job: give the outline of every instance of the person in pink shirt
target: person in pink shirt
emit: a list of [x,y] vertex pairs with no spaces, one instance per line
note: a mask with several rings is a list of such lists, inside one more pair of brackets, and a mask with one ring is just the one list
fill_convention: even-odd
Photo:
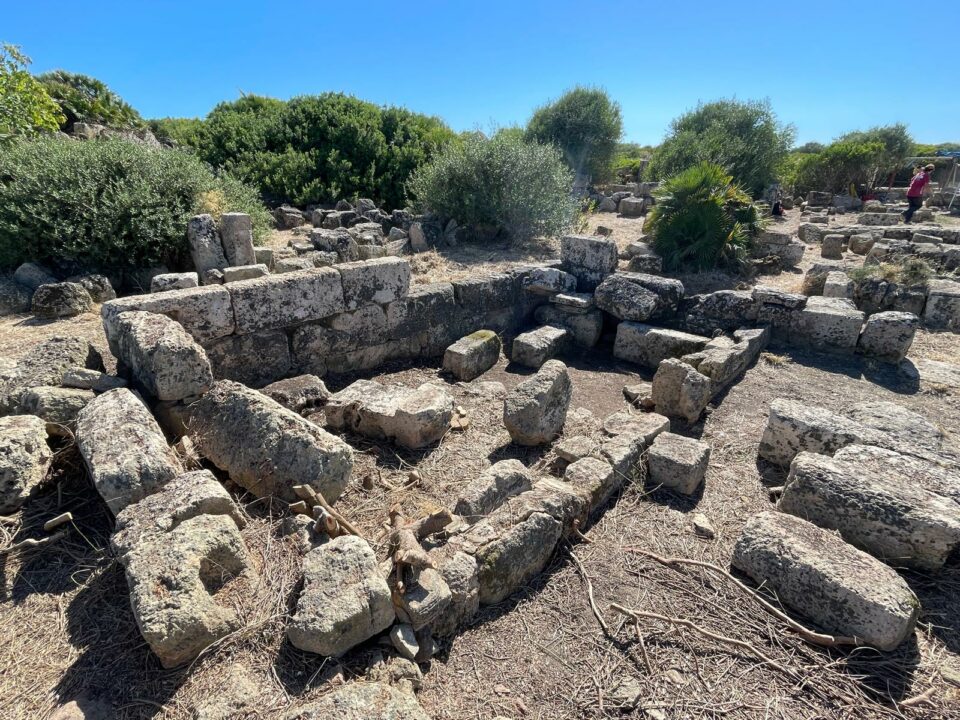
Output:
[[930,174],[936,167],[932,164],[928,164],[918,171],[911,180],[907,195],[909,206],[907,210],[903,213],[904,222],[909,225],[913,216],[916,211],[922,207],[924,189],[930,181]]

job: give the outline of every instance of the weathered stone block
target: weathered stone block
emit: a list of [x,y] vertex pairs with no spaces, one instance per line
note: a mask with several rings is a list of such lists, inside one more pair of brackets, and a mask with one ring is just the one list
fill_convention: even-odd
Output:
[[744,527],[733,551],[732,565],[761,585],[773,591],[781,602],[810,619],[826,632],[835,635],[852,636],[883,651],[892,651],[912,633],[919,611],[919,602],[902,578],[892,569],[842,540],[835,535],[799,518],[776,512],[763,512],[750,519]]
[[261,392],[290,410],[302,415],[325,404],[330,397],[330,393],[323,381],[318,377],[307,374],[281,380],[270,384],[262,388]]
[[854,283],[845,272],[839,271],[834,271],[827,274],[823,289],[823,297],[832,298],[837,298],[852,299],[854,295]]
[[858,351],[866,355],[898,364],[907,354],[912,344],[920,319],[912,313],[890,312],[880,312],[868,317],[858,341]]
[[32,293],[30,289],[9,277],[0,277],[0,316],[24,313],[30,309]]
[[250,264],[248,265],[227,267],[223,269],[224,277],[224,282],[228,283],[264,277],[270,274],[266,264]]
[[315,268],[313,269],[287,273],[231,283],[227,288],[232,299],[238,334],[246,334],[262,330],[279,328],[320,319],[345,310],[344,297],[340,272],[331,268]]
[[213,377],[219,380],[224,379],[240,382],[248,386],[256,388],[275,381],[288,375],[293,365],[288,338],[285,332],[281,330],[267,331],[225,337],[206,344],[204,348],[211,366]]
[[849,249],[852,252],[859,255],[866,255],[877,241],[871,233],[857,233],[851,235],[848,241]]
[[523,286],[529,292],[540,295],[551,295],[561,293],[571,293],[576,292],[577,284],[576,277],[557,268],[532,268],[524,279]]
[[[388,684],[379,682],[353,682],[334,690],[316,701],[292,710],[283,716],[283,720],[323,720],[334,717],[340,720],[430,720],[412,693],[402,691]],[[373,708],[377,714],[371,715]]]
[[125,569],[133,612],[140,632],[163,666],[169,668],[190,661],[211,644],[239,628],[242,622],[233,605],[220,596],[224,588],[235,578],[254,580],[247,551],[238,528],[242,517],[227,492],[207,470],[181,475],[167,484],[163,489],[124,509],[117,517],[117,528],[112,540],[114,551]]
[[658,413],[671,417],[680,417],[690,424],[697,421],[712,396],[711,380],[683,361],[671,357],[660,363],[653,379],[652,388],[652,396]]
[[253,242],[252,219],[247,213],[223,213],[220,218],[220,229],[221,241],[229,266],[247,266],[254,265],[259,262],[256,258]]
[[462,381],[471,381],[485,372],[496,364],[499,358],[501,349],[501,341],[497,334],[489,330],[479,330],[462,338],[446,349],[443,359],[443,368]]
[[946,329],[956,332],[960,332],[960,282],[949,280],[938,279],[929,281],[927,299],[923,314],[923,321],[925,326],[932,329]]
[[861,213],[858,217],[857,223],[861,225],[880,226],[894,226],[900,223],[900,216],[896,213]]
[[708,338],[679,331],[649,326],[644,324],[624,321],[618,324],[613,353],[615,357],[655,369],[663,359],[681,356],[702,350],[708,341]]
[[127,386],[126,380],[99,371],[82,368],[73,368],[64,373],[62,383],[63,387],[92,390],[100,393]]
[[13,369],[0,375],[0,414],[20,412],[21,398],[26,391],[34,387],[43,386],[60,386],[65,373],[74,368],[85,368],[102,371],[104,367],[100,353],[86,340],[74,337],[54,336],[40,343],[30,350],[18,361]]
[[77,445],[95,487],[114,515],[126,507],[157,491],[184,471],[175,453],[169,448],[162,432],[155,419],[137,396],[127,389],[118,389],[103,394],[90,401],[78,415],[76,434]]
[[394,256],[366,261],[342,264],[334,267],[340,274],[343,290],[343,296],[346,309],[352,310],[368,304],[387,304],[403,298],[407,293],[410,285],[411,271],[407,261]]
[[583,292],[594,290],[605,277],[615,271],[618,263],[618,250],[615,242],[609,239],[598,237],[570,235],[561,238],[561,263],[562,269],[576,276],[579,289]]
[[16,415],[0,418],[0,513],[8,514],[18,510],[32,492],[44,479],[50,467],[53,455],[47,443],[47,435],[45,422],[34,415]]
[[47,318],[54,318],[71,317],[90,311],[93,306],[93,301],[88,291],[81,284],[72,282],[62,282],[42,285],[34,291],[31,303],[31,310],[36,317]]
[[479,569],[479,603],[485,605],[500,602],[539,573],[547,563],[562,533],[563,525],[552,516],[542,512],[534,512],[525,519],[507,529],[495,539],[479,548],[475,554]]
[[820,297],[809,297],[806,305],[799,313],[795,314],[793,331],[798,341],[807,343],[816,349],[852,352],[856,347],[864,317],[864,313],[856,309],[852,302],[846,299]]
[[462,516],[470,522],[474,522],[491,513],[511,497],[532,489],[532,475],[520,461],[511,459],[495,463],[462,490],[454,508],[455,513]]
[[760,304],[749,291],[721,290],[712,293],[696,296],[690,300],[694,302],[687,312],[685,323],[686,328],[692,332],[705,335],[711,335],[718,330],[731,331],[757,320]]
[[511,355],[511,361],[532,368],[539,368],[548,360],[563,352],[571,339],[566,329],[550,326],[542,326],[531,331],[518,335],[513,341]]
[[287,628],[287,637],[294,646],[302,650],[326,656],[339,656],[358,644],[385,630],[394,622],[395,613],[389,588],[378,567],[375,554],[366,541],[356,536],[343,535],[313,549],[303,558],[304,587],[298,600],[296,610]]
[[153,276],[150,283],[150,292],[155,293],[188,288],[195,288],[199,286],[199,278],[197,272],[185,272],[183,273],[164,273]]
[[296,498],[292,486],[307,483],[332,503],[340,496],[349,480],[353,465],[352,450],[346,443],[260,393],[232,381],[218,381],[200,401],[193,405],[190,431],[198,450],[215,465],[229,474],[232,479],[258,497],[274,495],[293,502]]
[[564,473],[564,481],[568,483],[573,490],[586,499],[588,512],[594,511],[604,506],[610,499],[624,484],[629,476],[616,472],[612,465],[604,459],[593,457],[586,457],[569,464]]
[[787,466],[799,452],[806,451],[831,455],[844,446],[863,441],[869,433],[868,429],[846,417],[822,408],[813,407],[802,402],[779,398],[771,403],[767,424],[759,445],[759,456],[775,465]]
[[187,236],[190,253],[196,270],[202,275],[206,271],[212,269],[221,269],[228,265],[216,224],[212,216],[208,214],[195,216],[188,222]]
[[600,310],[568,312],[568,306],[556,305],[551,304],[538,307],[534,314],[534,319],[543,325],[564,329],[568,332],[571,340],[580,347],[594,347],[599,341],[603,331],[604,317]]
[[836,234],[825,234],[821,240],[821,257],[827,259],[842,259],[843,255],[843,250],[846,245],[846,239],[844,235]]
[[205,286],[126,297],[110,301],[101,306],[101,317],[111,350],[115,355],[118,351],[110,339],[116,336],[115,327],[119,314],[129,311],[143,311],[165,315],[180,323],[197,342],[203,343],[232,334],[235,330],[234,311],[230,293],[224,286]]
[[566,366],[558,360],[547,360],[535,375],[516,386],[507,396],[504,402],[504,423],[514,442],[523,445],[536,445],[545,444],[553,440],[563,428],[572,392],[572,388]]
[[34,291],[42,285],[58,283],[58,279],[49,271],[45,268],[37,263],[27,262],[18,266],[14,272],[13,277],[14,281],[27,288],[31,291]]
[[710,446],[703,442],[664,431],[658,435],[650,447],[647,458],[648,464],[648,478],[655,485],[660,485],[684,494],[690,495],[696,492],[703,482],[709,462]]
[[139,385],[151,395],[160,400],[176,401],[203,394],[214,383],[210,363],[204,350],[186,331],[180,324],[163,315],[138,311],[131,311],[119,315],[111,328],[115,334],[111,339],[111,345],[117,348],[117,357],[130,371]]
[[845,540],[888,563],[933,571],[939,570],[960,547],[960,505],[939,495],[907,483],[884,472],[872,472],[859,465],[812,453],[802,452],[794,458],[779,506],[782,511],[807,519],[825,529],[838,530]]
[[642,216],[647,206],[645,198],[635,197],[626,197],[621,199],[617,207],[618,211],[625,217],[638,217]]
[[78,414],[95,395],[91,390],[44,386],[37,386],[27,390],[21,395],[20,406],[24,413],[38,416],[45,421],[48,434],[60,436],[70,436]]

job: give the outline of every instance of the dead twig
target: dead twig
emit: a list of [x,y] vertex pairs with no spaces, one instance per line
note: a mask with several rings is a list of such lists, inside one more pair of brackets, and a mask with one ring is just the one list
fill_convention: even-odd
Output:
[[899,703],[900,707],[913,707],[927,703],[932,703],[932,697],[935,690],[934,686],[927,689],[927,690],[920,694],[904,700]]
[[572,551],[568,549],[568,553],[574,561],[582,577],[586,584],[589,603],[592,611],[603,631],[606,637],[613,639],[608,626],[597,607],[595,602],[592,583],[581,561]]
[[794,679],[799,679],[796,673],[792,670],[770,658],[751,643],[717,634],[699,626],[687,619],[683,618],[670,617],[652,612],[630,609],[612,602],[609,608],[621,614],[634,619],[644,618],[657,620],[675,626],[684,627],[716,641],[738,647],[749,652],[765,663]]
[[69,533],[69,529],[64,529],[53,535],[38,539],[27,539],[3,549],[0,552],[0,556],[19,551],[33,549],[45,546],[59,541],[65,538]]
[[795,632],[808,642],[812,644],[824,647],[853,646],[859,646],[863,643],[855,637],[839,636],[818,633],[805,627],[765,600],[756,592],[742,583],[721,567],[707,562],[683,558],[663,557],[645,550],[631,547],[624,550],[644,556],[666,566],[676,569],[681,566],[689,566],[698,567],[710,570],[724,577],[750,596],[768,612],[785,623]]
[[359,537],[363,537],[359,530],[348,521],[327,502],[320,493],[317,493],[310,485],[297,485],[293,487],[295,493],[310,505],[315,506],[320,506],[330,514],[337,522],[341,527],[351,534]]

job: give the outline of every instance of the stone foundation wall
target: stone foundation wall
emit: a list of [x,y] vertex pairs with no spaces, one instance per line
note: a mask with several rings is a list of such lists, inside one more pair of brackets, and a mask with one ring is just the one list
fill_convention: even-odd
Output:
[[116,355],[119,313],[139,309],[177,319],[205,350],[217,379],[231,379],[257,388],[287,376],[305,373],[320,375],[371,369],[391,360],[441,356],[448,346],[464,335],[481,328],[510,333],[527,323],[544,299],[524,291],[524,283],[533,267],[515,268],[508,272],[439,283],[410,286],[410,264],[399,258],[390,257],[268,276],[221,285],[174,290],[113,300],[102,306],[102,317],[110,346]]

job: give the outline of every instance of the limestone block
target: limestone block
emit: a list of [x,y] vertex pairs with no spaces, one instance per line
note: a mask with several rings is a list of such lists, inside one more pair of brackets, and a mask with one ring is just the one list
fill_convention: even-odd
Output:
[[925,326],[932,329],[947,329],[954,332],[960,332],[960,282],[949,280],[938,279],[928,281],[928,289],[927,300],[923,314],[923,321]]
[[912,344],[920,319],[912,313],[890,312],[880,312],[868,317],[858,341],[858,351],[866,355],[898,364],[907,354]]
[[479,330],[462,338],[446,349],[443,359],[443,368],[462,381],[470,381],[481,375],[496,364],[499,359],[501,348],[501,342],[497,334],[489,330]]
[[844,246],[846,245],[846,240],[845,236],[838,234],[825,234],[821,240],[821,257],[827,259],[842,259]]
[[566,329],[550,326],[542,326],[531,331],[518,335],[513,342],[511,356],[511,361],[532,368],[539,368],[547,361],[561,353],[567,348],[571,338]]
[[274,382],[262,388],[260,391],[293,412],[303,415],[324,405],[330,397],[330,393],[323,381],[318,376],[306,374]]
[[834,271],[827,274],[823,290],[823,297],[852,299],[854,295],[854,283],[845,272],[839,271]]
[[561,293],[571,293],[576,292],[577,283],[576,277],[557,268],[533,268],[524,279],[523,287],[529,292],[540,295],[549,295]]
[[689,365],[678,359],[669,358],[660,363],[653,379],[652,388],[652,396],[658,413],[670,417],[682,418],[690,424],[697,421],[712,396],[711,380]]
[[618,263],[618,251],[615,241],[600,237],[569,235],[561,238],[561,266],[563,270],[576,276],[579,289],[583,292],[594,290],[605,277],[615,271]]
[[679,331],[654,327],[639,323],[625,321],[618,324],[613,353],[615,357],[652,368],[657,367],[662,360],[681,356],[702,350],[708,341],[708,338]]
[[244,280],[259,278],[269,275],[269,268],[264,264],[250,264],[239,266],[230,266],[223,269],[225,283],[229,283]]
[[511,459],[497,462],[472,481],[462,490],[454,507],[454,512],[472,523],[495,510],[509,498],[532,489],[532,475],[520,461]]
[[190,252],[196,271],[202,275],[206,270],[217,269],[222,270],[228,263],[213,216],[207,214],[192,217],[187,226],[187,236]]
[[31,303],[31,310],[37,317],[54,319],[79,315],[92,309],[93,301],[88,291],[81,284],[73,282],[62,282],[42,285],[34,291]]
[[648,477],[652,484],[665,487],[687,495],[694,494],[703,482],[709,462],[710,446],[704,442],[667,432],[659,434],[650,447],[647,458],[648,464]]
[[605,506],[610,499],[624,484],[629,477],[615,471],[612,465],[604,459],[593,457],[586,457],[572,463],[566,468],[563,478],[575,492],[582,495],[587,502],[588,513]]
[[960,547],[960,505],[939,495],[904,482],[886,472],[871,472],[859,465],[803,451],[794,458],[779,507],[783,511],[809,520],[822,528],[839,531],[846,541],[895,566],[903,565],[930,571],[939,570]]
[[[342,535],[313,549],[305,556],[303,565],[304,585],[293,616],[287,628],[287,637],[294,646],[302,650],[326,656],[340,656],[348,650],[388,628],[394,622],[395,613],[389,588],[378,567],[375,554],[366,541],[356,536]],[[334,714],[343,717],[341,709]]]
[[260,262],[256,257],[253,241],[252,220],[248,214],[232,212],[222,214],[220,218],[220,228],[221,240],[227,261],[230,266],[247,266],[254,265]]
[[345,307],[340,272],[331,268],[316,268],[230,283],[226,288],[232,300],[238,334],[246,334],[262,330],[280,328],[320,319],[343,311]]
[[199,278],[197,272],[185,272],[183,273],[164,273],[153,276],[150,283],[150,292],[154,293],[180,289],[195,288],[199,286]]
[[504,403],[504,423],[514,443],[525,445],[536,445],[545,444],[553,440],[563,428],[572,393],[572,388],[566,366],[558,360],[548,360],[535,375],[516,386],[506,397]]
[[17,511],[31,493],[44,479],[50,467],[53,455],[47,443],[46,424],[39,418],[32,415],[14,415],[0,418],[0,513],[7,514]]
[[368,304],[387,304],[403,298],[407,293],[410,285],[411,271],[408,261],[395,257],[386,257],[373,260],[342,264],[335,267],[340,274],[343,290],[344,301],[346,309],[353,310]]
[[40,386],[60,386],[66,372],[77,367],[103,371],[104,367],[99,353],[88,341],[75,337],[66,337],[57,335],[41,342],[20,358],[12,369],[0,375],[0,414],[15,413],[19,412],[22,396],[29,389]]
[[804,308],[794,316],[794,325],[795,343],[806,343],[817,349],[852,352],[856,347],[864,317],[864,313],[858,310],[849,300],[838,298],[828,298],[816,296],[809,298]]
[[771,403],[768,421],[759,445],[759,456],[775,465],[788,466],[799,452],[806,451],[831,455],[842,447],[868,439],[871,435],[869,429],[848,418],[825,409],[814,407],[802,402],[779,398]]
[[603,313],[597,310],[590,310],[582,312],[578,309],[574,312],[568,312],[568,306],[550,304],[538,307],[534,314],[535,320],[543,325],[564,329],[568,332],[570,340],[580,347],[593,347],[599,342],[603,329],[604,320]]
[[117,389],[105,393],[91,400],[78,415],[76,434],[77,445],[93,483],[110,510],[115,515],[128,506],[157,491],[183,472],[182,465],[174,452],[168,446],[162,432],[155,419],[137,396],[127,389]]
[[48,434],[59,436],[70,436],[78,414],[95,395],[91,390],[45,386],[38,386],[26,390],[21,397],[20,406],[24,413],[38,416],[45,421]]
[[240,382],[250,387],[258,388],[288,375],[293,365],[288,338],[284,330],[269,330],[241,335],[234,335],[216,340],[204,346],[214,377],[219,380],[224,379]]
[[179,322],[196,341],[202,343],[232,334],[235,330],[234,311],[230,293],[225,286],[208,286],[167,291],[121,298],[104,303],[101,308],[101,317],[111,350],[115,355],[118,351],[114,344],[115,326],[119,314],[130,311],[143,311],[165,315]]
[[346,443],[260,393],[232,381],[218,381],[206,395],[192,407],[190,432],[200,453],[257,497],[273,495],[292,502],[296,497],[292,489],[295,485],[308,484],[332,503],[344,490],[352,472],[352,449]]
[[180,324],[163,315],[139,311],[133,311],[119,314],[113,327],[114,334],[112,340],[117,349],[117,358],[128,368],[139,385],[151,395],[160,400],[174,401],[201,395],[212,385],[213,379],[210,363],[204,350],[186,331]]
[[475,554],[478,565],[479,603],[485,605],[500,602],[539,573],[547,563],[562,532],[562,524],[552,516],[542,512],[534,512],[525,519],[504,531],[500,536],[479,548]]
[[318,700],[288,712],[283,716],[283,720],[326,720],[333,717],[339,720],[431,720],[412,693],[402,691],[386,683],[374,682],[352,682],[323,696]]
[[777,512],[763,512],[749,519],[734,548],[732,565],[749,576],[758,584],[774,592],[785,605],[813,621],[828,634],[855,637],[883,651],[892,651],[912,633],[919,611],[919,602],[902,578],[891,568],[845,542],[835,535],[801,519]]
[[909,456],[884,448],[866,445],[852,444],[842,448],[834,454],[834,459],[862,467],[873,473],[886,473],[896,477],[909,479],[910,483],[960,504],[960,471],[954,466],[946,466],[933,460]]

